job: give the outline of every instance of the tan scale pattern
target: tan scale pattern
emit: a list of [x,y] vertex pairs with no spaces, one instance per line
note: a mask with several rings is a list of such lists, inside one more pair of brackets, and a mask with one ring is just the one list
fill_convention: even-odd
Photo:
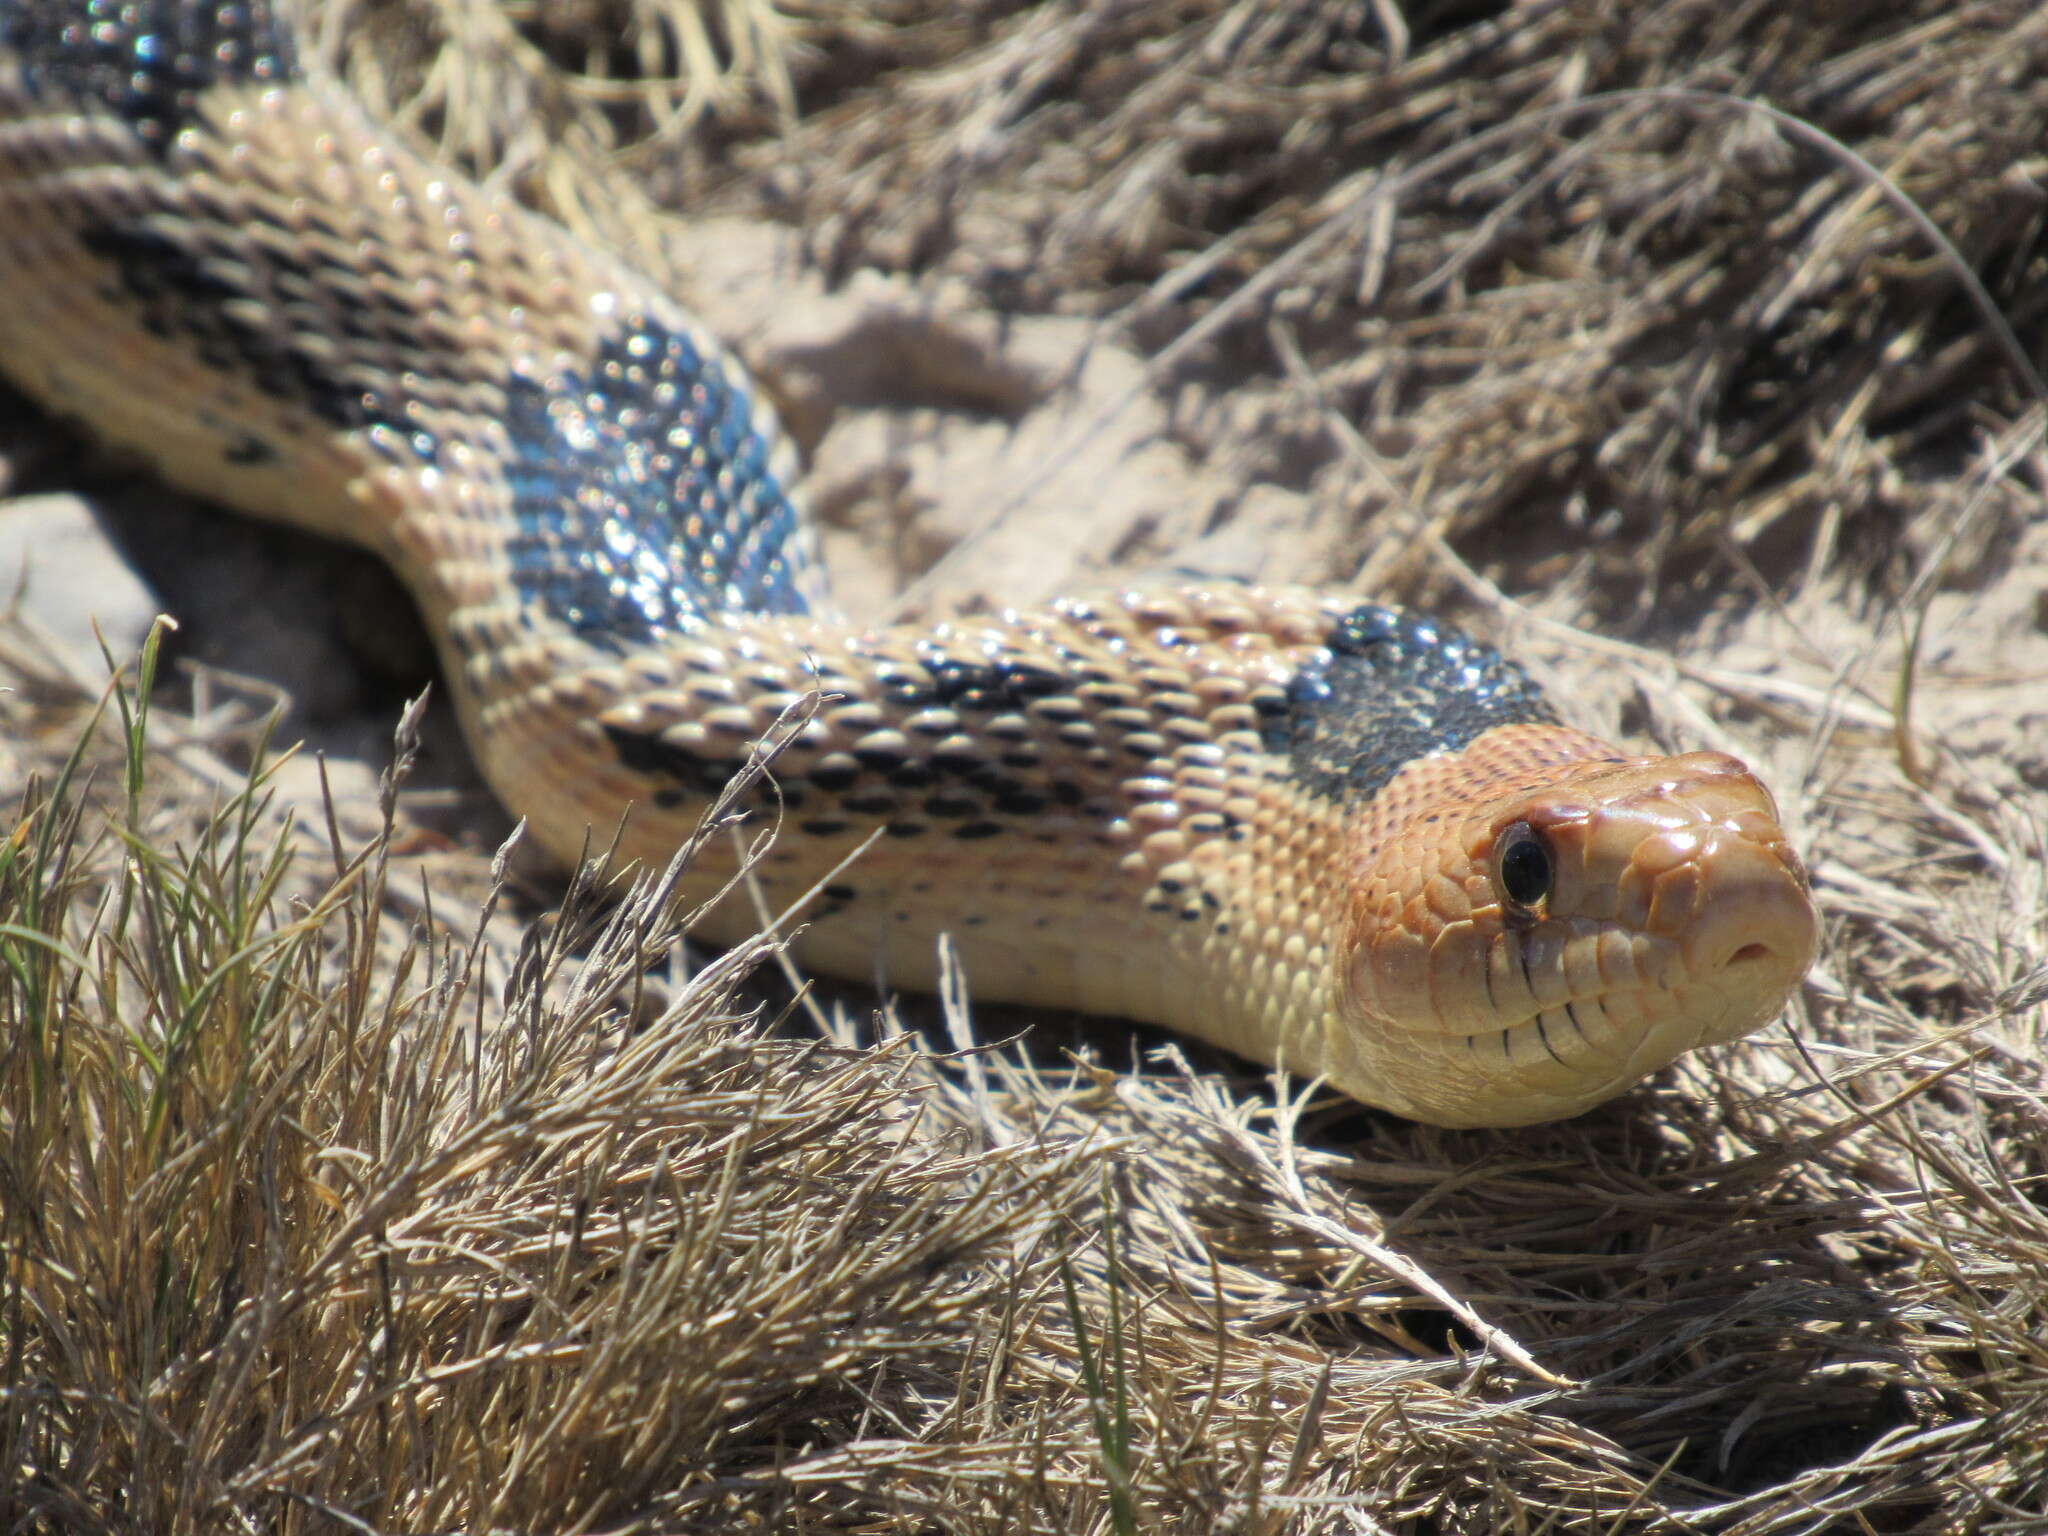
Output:
[[[1762,787],[1730,758],[1633,759],[1582,733],[1543,724],[1497,727],[1464,749],[1414,760],[1374,796],[1344,804],[1301,783],[1259,735],[1354,601],[1292,590],[1145,589],[921,628],[861,630],[830,619],[750,617],[614,655],[522,603],[507,577],[505,376],[582,368],[606,330],[642,314],[719,351],[670,301],[559,230],[389,142],[328,82],[213,90],[167,163],[150,158],[115,120],[30,96],[25,71],[0,56],[0,368],[37,400],[150,459],[168,480],[237,507],[367,545],[395,564],[437,636],[470,740],[495,789],[558,856],[623,830],[629,855],[661,861],[696,827],[717,781],[782,724],[791,732],[742,837],[780,825],[757,873],[770,910],[825,882],[795,948],[816,969],[921,988],[934,980],[937,937],[950,933],[977,996],[1106,1012],[1169,1025],[1404,1113],[1448,1124],[1513,1124],[1577,1112],[1700,1044],[1737,1035],[1772,1018],[1810,960],[1815,926],[1802,875]],[[400,375],[445,452],[428,465],[391,429],[339,430],[304,403],[159,334],[81,232],[118,216],[207,252],[217,273],[255,270],[237,256],[266,241],[314,278],[306,288],[250,288],[235,301],[327,378],[371,390]],[[1555,884],[1536,910],[1519,911],[1501,895],[1500,839],[1518,825],[1540,829],[1554,857]],[[991,709],[963,710],[936,696],[952,664],[1022,668],[1034,688]],[[409,318],[388,335],[352,336],[347,321],[369,291]],[[689,878],[707,900],[734,872],[735,839],[719,838]],[[708,916],[705,937],[735,940],[760,920],[744,898]]]

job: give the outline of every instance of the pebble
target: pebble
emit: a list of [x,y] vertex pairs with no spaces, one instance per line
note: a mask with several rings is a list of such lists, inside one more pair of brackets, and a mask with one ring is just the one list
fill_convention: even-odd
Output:
[[0,501],[0,594],[50,642],[58,657],[80,681],[94,687],[108,675],[94,623],[116,663],[126,662],[139,650],[162,603],[120,554],[93,507],[77,495],[52,493]]

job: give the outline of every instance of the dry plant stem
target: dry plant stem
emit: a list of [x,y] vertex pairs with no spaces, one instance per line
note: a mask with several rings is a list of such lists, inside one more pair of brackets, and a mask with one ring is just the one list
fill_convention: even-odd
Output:
[[1634,107],[1673,106],[1701,115],[1750,114],[1845,166],[1914,226],[1975,309],[1984,328],[2035,399],[2048,402],[2048,387],[1996,302],[1950,238],[1907,193],[1869,161],[1835,137],[1766,103],[1676,87],[1656,87],[1607,93],[1529,113],[1432,156],[1384,184],[1375,176],[1364,189],[1343,196],[1317,227],[1148,360],[1144,375],[1105,408],[1054,459],[1038,468],[965,539],[903,592],[890,611],[893,617],[915,610],[943,588],[955,565],[1020,509],[1120,413],[1173,372],[1184,358],[1248,314],[1382,205],[1395,207],[1405,194],[1512,142],[1585,117]]
[[1240,1144],[1245,1157],[1277,1187],[1285,1191],[1293,1206],[1289,1219],[1303,1231],[1338,1248],[1348,1248],[1380,1270],[1408,1284],[1447,1309],[1478,1336],[1490,1350],[1547,1385],[1567,1390],[1580,1384],[1542,1365],[1511,1334],[1485,1321],[1470,1305],[1419,1265],[1365,1232],[1318,1214],[1302,1183],[1295,1155],[1295,1136],[1302,1107],[1319,1086],[1311,1082],[1298,1096],[1286,1093],[1282,1082],[1274,1138],[1280,1154],[1272,1159],[1261,1143],[1247,1139]]

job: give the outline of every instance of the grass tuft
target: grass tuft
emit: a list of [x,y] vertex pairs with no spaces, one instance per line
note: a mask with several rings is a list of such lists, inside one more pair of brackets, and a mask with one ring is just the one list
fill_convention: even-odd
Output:
[[[1072,1197],[1066,1162],[966,1149],[927,1122],[910,1056],[769,1039],[736,990],[766,946],[745,946],[691,978],[644,1020],[633,996],[681,935],[672,870],[637,875],[614,905],[595,870],[575,883],[553,921],[529,928],[501,978],[480,935],[420,922],[387,944],[395,774],[386,789],[386,830],[361,849],[319,840],[275,814],[260,756],[242,788],[208,805],[152,802],[145,773],[114,774],[123,792],[101,797],[93,767],[145,765],[154,642],[131,685],[119,680],[53,779],[31,783],[0,861],[0,1192],[4,1512],[9,1529],[578,1528],[641,1506],[744,1506],[776,1464],[930,1389],[932,1363],[1008,1283],[991,1252]],[[395,757],[413,752],[409,715]]]

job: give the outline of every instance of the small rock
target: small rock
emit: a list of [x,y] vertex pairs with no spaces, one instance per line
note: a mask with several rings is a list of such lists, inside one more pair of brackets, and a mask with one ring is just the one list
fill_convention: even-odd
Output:
[[137,654],[161,605],[155,593],[135,574],[106,532],[94,507],[78,496],[54,492],[0,502],[0,590],[16,612],[40,630],[79,679],[89,683],[104,678],[107,669],[93,623],[117,663]]

